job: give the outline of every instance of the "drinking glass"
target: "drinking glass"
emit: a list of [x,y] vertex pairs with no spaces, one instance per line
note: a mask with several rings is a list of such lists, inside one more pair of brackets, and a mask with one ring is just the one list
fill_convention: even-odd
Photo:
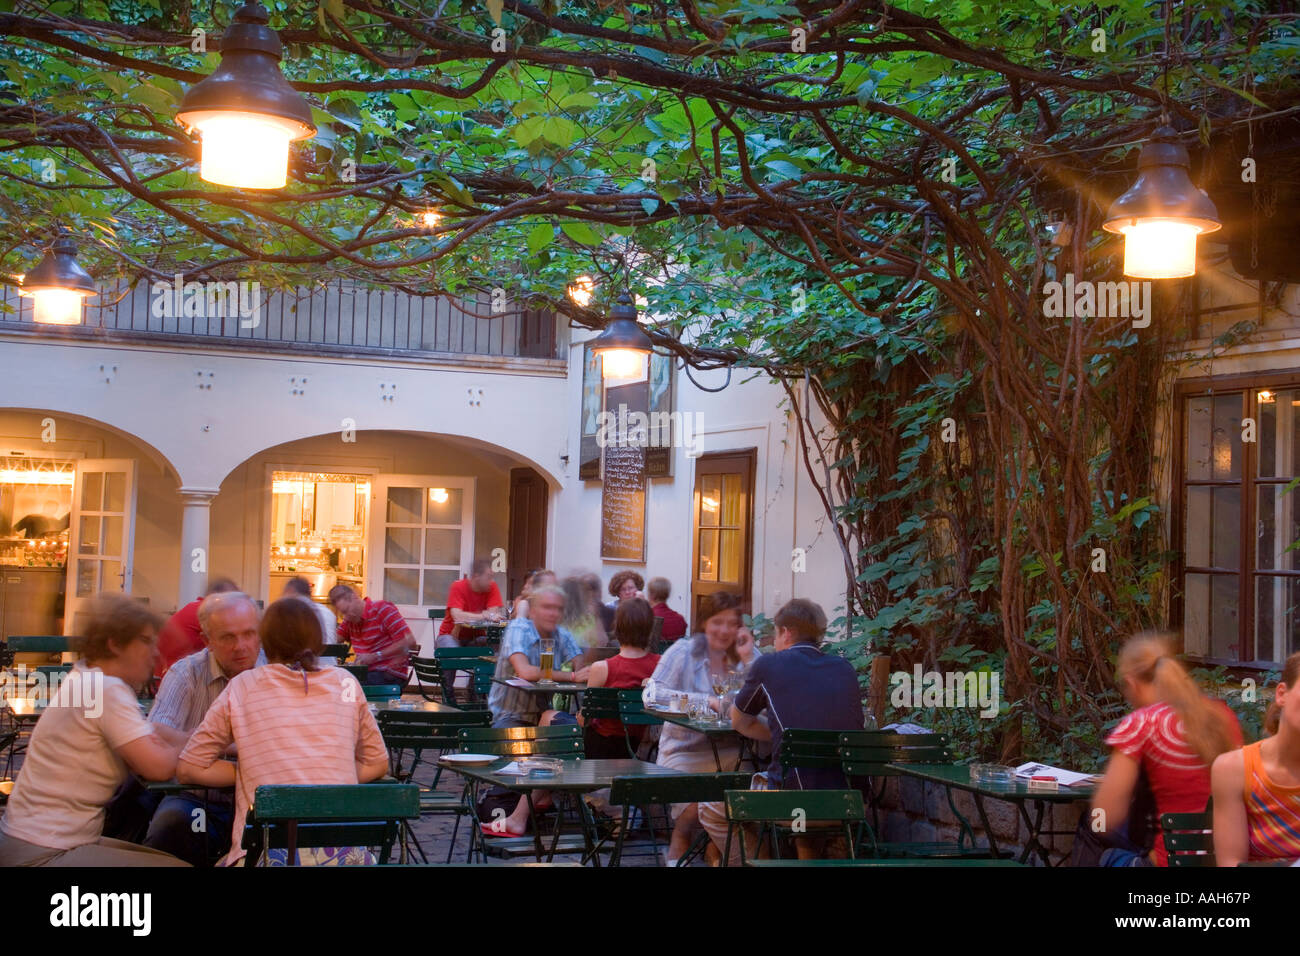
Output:
[[541,643],[540,658],[541,682],[552,682],[553,678],[553,671],[555,643],[553,639],[543,639]]

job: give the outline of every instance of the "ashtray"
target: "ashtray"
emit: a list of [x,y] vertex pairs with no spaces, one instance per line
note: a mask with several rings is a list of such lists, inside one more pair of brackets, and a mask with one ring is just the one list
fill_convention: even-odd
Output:
[[543,757],[529,757],[519,761],[520,768],[526,770],[529,776],[556,776],[562,771],[564,764],[560,759]]
[[1016,774],[1013,767],[990,763],[975,763],[970,766],[970,781],[975,784],[1012,786],[1016,781]]

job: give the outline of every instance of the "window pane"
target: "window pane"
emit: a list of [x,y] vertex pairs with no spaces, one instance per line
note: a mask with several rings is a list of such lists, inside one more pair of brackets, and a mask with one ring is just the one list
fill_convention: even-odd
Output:
[[80,529],[78,550],[79,554],[99,554],[100,517],[96,516],[82,516],[79,522]]
[[105,475],[104,498],[103,510],[113,512],[121,513],[125,511],[125,493],[126,475],[121,472],[110,472]]
[[700,503],[699,524],[703,526],[716,527],[719,521],[721,494],[721,483],[719,475],[705,475],[700,477]]
[[96,511],[101,510],[103,478],[103,474],[99,472],[85,472],[83,476],[81,510],[86,511]]
[[417,605],[419,569],[385,568],[383,599],[396,604]]
[[101,547],[102,555],[121,557],[122,547],[123,518],[118,516],[103,518],[103,533]]
[[1240,479],[1240,438],[1242,401],[1239,393],[1211,397],[1201,396],[1187,399],[1187,428],[1186,467],[1187,477],[1193,479]]
[[445,607],[450,587],[461,575],[460,570],[424,570],[424,588],[422,605],[427,607],[432,606]]
[[394,564],[420,564],[419,543],[420,533],[419,529],[409,528],[387,528],[386,533],[384,562]]
[[462,521],[463,490],[456,488],[430,488],[428,499],[428,524],[441,524],[460,525]]
[[100,562],[94,559],[84,559],[77,562],[76,596],[85,597],[95,594],[100,590],[98,584],[98,574]]
[[422,488],[393,487],[388,490],[386,521],[390,523],[418,524],[423,522],[423,506],[424,493]]
[[118,561],[103,561],[101,565],[101,588],[105,591],[120,592],[123,586],[122,569],[122,563]]
[[1296,509],[1298,490],[1283,494],[1283,485],[1257,486],[1257,568],[1265,569],[1300,570],[1300,550],[1287,551],[1288,547],[1300,537],[1300,526],[1297,522]]
[[1189,566],[1238,569],[1240,560],[1241,500],[1239,487],[1188,486],[1185,530],[1186,562]]
[[742,501],[741,488],[741,476],[737,474],[725,474],[723,478],[723,494],[722,501],[723,507],[721,523],[726,526],[737,527],[741,524]]
[[717,570],[717,538],[718,532],[714,530],[700,530],[699,535],[699,559],[698,578],[703,581],[718,581]]
[[719,581],[739,583],[740,579],[741,557],[741,546],[742,532],[738,530],[725,530],[720,532],[720,574]]
[[1282,661],[1300,647],[1297,613],[1297,606],[1300,602],[1300,579],[1269,576],[1261,576],[1256,583],[1255,660]]
[[1185,575],[1184,633],[1186,650],[1190,654],[1237,660],[1239,656],[1238,606],[1238,577],[1234,575],[1207,575],[1194,573]]
[[1259,476],[1289,478],[1297,474],[1297,461],[1300,454],[1300,417],[1296,414],[1300,401],[1300,391],[1288,389],[1279,391],[1261,390],[1256,393],[1259,421]]
[[427,565],[451,565],[459,567],[461,546],[461,531],[453,529],[427,529],[425,533],[425,549],[423,563]]

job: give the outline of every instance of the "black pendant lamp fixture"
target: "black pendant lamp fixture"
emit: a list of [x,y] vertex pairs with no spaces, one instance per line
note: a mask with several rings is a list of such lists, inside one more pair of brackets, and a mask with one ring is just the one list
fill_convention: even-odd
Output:
[[602,363],[602,377],[606,380],[636,380],[641,377],[647,358],[653,349],[653,344],[638,322],[636,305],[629,293],[625,292],[619,296],[616,304],[610,312],[610,320],[604,329],[592,342],[593,353],[600,355]]
[[24,276],[20,295],[33,299],[33,320],[40,324],[75,325],[82,323],[84,298],[98,294],[93,278],[76,261],[77,246],[74,240],[62,232],[52,244],[48,253],[35,268]]
[[187,90],[176,118],[184,125],[200,130],[201,142],[200,178],[218,185],[255,189],[279,189],[286,185],[289,143],[316,135],[309,104],[290,85],[279,69],[284,50],[277,33],[269,27],[269,12],[260,2],[247,2],[236,13],[221,40],[221,61],[214,73]]
[[1190,162],[1187,150],[1178,142],[1175,129],[1162,124],[1142,147],[1138,162],[1138,177],[1134,185],[1110,206],[1103,228],[1107,231],[1124,235],[1124,275],[1141,279],[1159,279],[1185,277],[1195,275],[1197,237],[1221,229],[1217,208],[1207,194],[1195,186],[1190,177]]

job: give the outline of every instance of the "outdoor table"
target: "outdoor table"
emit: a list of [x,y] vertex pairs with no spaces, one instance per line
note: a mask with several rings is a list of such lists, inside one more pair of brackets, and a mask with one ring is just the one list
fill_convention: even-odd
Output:
[[[572,758],[563,760],[563,769],[554,775],[540,776],[501,775],[496,772],[514,761],[527,758],[510,756],[500,759],[489,765],[470,767],[445,763],[441,764],[475,784],[488,784],[523,794],[528,803],[532,825],[536,860],[541,862],[544,851],[531,794],[534,789],[541,789],[574,796],[579,807],[585,844],[584,861],[589,858],[597,866],[601,865],[596,851],[597,837],[595,820],[581,795],[610,787],[615,777],[678,776],[681,771],[634,759],[596,759]],[[552,837],[547,863],[552,860],[559,840],[561,827],[558,822]],[[470,800],[476,799],[472,792]]]
[[[1014,803],[1027,829],[1029,837],[1019,858],[1020,863],[1025,863],[1033,852],[1037,852],[1045,865],[1051,866],[1049,850],[1038,838],[1042,835],[1056,835],[1074,831],[1048,831],[1043,829],[1043,817],[1047,804],[1067,804],[1083,800],[1090,800],[1096,790],[1094,786],[1061,787],[1058,791],[1030,790],[1027,780],[1017,779],[1013,784],[995,784],[973,783],[970,778],[970,765],[927,763],[888,763],[888,768],[898,773],[971,793],[986,834],[989,849],[995,858],[999,856],[995,836],[987,816],[983,801],[987,797]],[[1033,803],[1036,811],[1031,819],[1026,803]]]
[[554,681],[548,684],[526,681],[521,678],[499,678],[494,676],[491,681],[528,692],[550,695],[563,695],[567,697],[566,706],[571,706],[573,699],[587,689],[587,685],[583,683]]
[[[646,714],[704,735],[708,741],[714,756],[718,773],[725,772],[721,762],[717,744],[718,740],[733,735],[740,737],[741,745],[733,772],[738,771],[746,758],[746,753],[752,746],[750,739],[740,735],[728,721],[721,722],[693,719],[681,712],[645,708]],[[757,770],[758,765],[756,757],[750,757],[751,761]]]
[[406,697],[396,701],[392,700],[377,702],[373,702],[369,705],[373,714],[384,711],[398,712],[453,713],[463,712],[459,708],[442,702],[423,700],[411,700]]

